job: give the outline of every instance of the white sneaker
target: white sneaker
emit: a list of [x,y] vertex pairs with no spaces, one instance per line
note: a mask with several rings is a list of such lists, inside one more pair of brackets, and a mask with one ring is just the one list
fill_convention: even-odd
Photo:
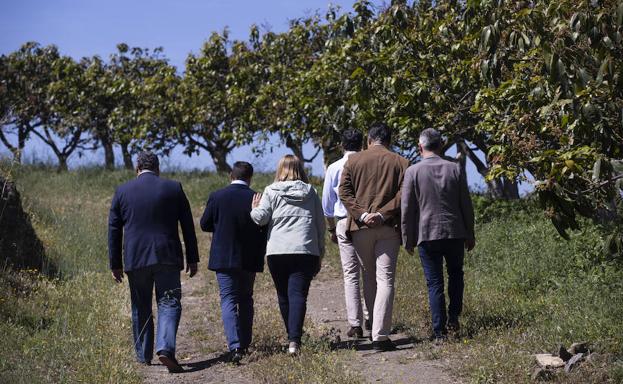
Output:
[[300,350],[300,346],[297,342],[291,341],[289,344],[288,350],[288,354],[293,355],[294,355],[298,354]]

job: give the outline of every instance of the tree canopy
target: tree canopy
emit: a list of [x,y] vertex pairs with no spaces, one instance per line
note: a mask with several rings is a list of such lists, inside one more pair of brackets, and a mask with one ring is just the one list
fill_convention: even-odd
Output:
[[0,141],[19,159],[27,140],[34,135],[51,147],[63,169],[72,153],[103,147],[107,168],[114,167],[113,145],[121,146],[125,165],[131,167],[131,154],[144,147],[165,153],[180,145],[186,154],[207,151],[220,172],[230,171],[227,156],[237,145],[250,144],[259,152],[270,144],[266,138],[273,134],[302,159],[310,160],[319,153],[303,154],[302,144],[311,141],[324,155],[325,165],[337,157],[340,133],[349,127],[365,131],[375,121],[385,121],[393,127],[395,148],[413,161],[418,161],[417,144],[419,132],[428,127],[440,128],[447,140],[446,150],[454,145],[462,162],[471,161],[487,181],[490,194],[498,198],[518,198],[517,183],[531,174],[544,209],[562,235],[579,225],[577,216],[605,217],[620,194],[618,162],[623,156],[623,3],[619,0],[531,0],[512,2],[489,0],[393,1],[381,10],[366,0],[358,0],[348,12],[330,7],[325,14],[293,19],[285,32],[276,33],[251,26],[247,41],[231,40],[228,31],[214,32],[196,54],[189,54],[183,71],[170,65],[160,48],[151,51],[119,43],[118,52],[105,59],[95,56],[77,61],[61,54],[55,46],[43,47],[30,41],[17,51],[0,57]]

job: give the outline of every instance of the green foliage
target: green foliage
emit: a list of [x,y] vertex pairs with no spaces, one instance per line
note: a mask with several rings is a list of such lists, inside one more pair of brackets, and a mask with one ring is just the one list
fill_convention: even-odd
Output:
[[[395,147],[411,160],[417,160],[417,137],[424,127],[438,127],[448,139],[444,151],[455,144],[462,161],[471,161],[487,182],[491,197],[518,199],[517,182],[533,175],[542,208],[563,238],[579,226],[578,216],[594,218],[614,213],[615,183],[620,172],[610,165],[623,157],[623,4],[620,0],[592,1],[434,1],[395,1],[376,11],[370,1],[355,1],[351,12],[330,8],[324,16],[317,14],[292,20],[288,29],[283,33],[264,32],[252,25],[248,41],[231,41],[227,32],[212,34],[197,53],[188,56],[183,76],[163,58],[161,48],[150,51],[121,44],[107,62],[96,57],[82,60],[79,66],[56,49],[27,42],[20,50],[0,58],[0,110],[3,120],[0,141],[18,157],[30,135],[37,135],[53,149],[62,169],[71,154],[99,145],[105,147],[107,167],[114,165],[113,144],[121,145],[125,166],[131,169],[131,153],[143,147],[166,153],[180,143],[188,155],[201,150],[209,152],[220,172],[228,172],[227,156],[236,145],[251,144],[258,153],[266,149],[266,139],[274,133],[298,156],[309,162],[317,155],[303,156],[302,144],[310,140],[324,152],[325,165],[336,158],[341,131],[353,127],[365,131],[375,121],[387,121],[394,129]],[[475,155],[479,150],[487,156],[484,160]],[[17,135],[17,145],[7,139]]]
[[[570,233],[570,241],[561,241],[554,229],[542,215],[534,202],[506,203],[489,203],[475,198],[478,216],[488,219],[477,228],[477,248],[465,257],[465,301],[460,338],[437,352],[442,357],[465,356],[460,360],[457,372],[475,382],[527,383],[535,366],[533,353],[554,353],[559,342],[568,346],[573,342],[589,341],[592,351],[600,354],[603,359],[583,366],[573,375],[556,377],[555,382],[616,382],[618,365],[623,359],[623,324],[620,320],[623,316],[623,273],[617,262],[604,257],[601,251],[602,240],[598,228],[590,223],[584,223],[582,231]],[[425,339],[431,330],[424,277],[418,259],[403,255],[398,267],[395,314],[397,322],[408,328],[416,337]],[[427,343],[417,348],[427,351]]]

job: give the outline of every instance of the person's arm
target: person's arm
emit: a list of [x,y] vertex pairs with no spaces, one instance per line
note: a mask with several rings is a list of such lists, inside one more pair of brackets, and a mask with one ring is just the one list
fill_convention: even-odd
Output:
[[214,232],[214,219],[215,211],[213,195],[211,194],[208,199],[207,204],[206,202],[206,207],[200,220],[200,226],[203,232]]
[[400,168],[398,176],[398,183],[399,187],[392,199],[382,206],[378,207],[377,211],[382,217],[383,221],[387,221],[391,219],[400,215],[401,201],[401,195],[402,197],[401,189],[404,178],[405,171],[409,165],[407,160],[401,158],[400,163]]
[[475,223],[473,207],[471,198],[469,191],[466,174],[460,165],[456,165],[459,167],[459,185],[460,207],[464,224],[467,231],[466,245],[469,251],[475,247]]
[[401,228],[403,245],[407,251],[411,252],[418,242],[419,211],[419,207],[415,192],[414,184],[415,180],[415,173],[412,168],[406,171],[402,187],[401,206]]
[[262,226],[268,224],[272,216],[272,207],[267,187],[261,197],[258,205],[251,210],[250,214],[251,218],[257,225]]
[[350,160],[345,163],[342,173],[339,188],[339,197],[349,214],[355,219],[359,220],[366,213],[366,208],[357,202],[356,198],[356,194],[351,167],[351,162]]
[[118,190],[116,190],[112,200],[111,207],[109,213],[108,234],[109,266],[112,272],[114,278],[117,282],[121,282],[123,275],[122,249],[123,239],[123,228],[124,224],[121,209],[120,198],[120,194]]
[[180,206],[180,214],[179,221],[181,226],[186,252],[186,260],[187,266],[186,270],[190,273],[190,277],[193,277],[197,271],[197,264],[199,261],[199,255],[197,241],[192,214],[189,202],[183,190],[181,183],[180,182],[179,187],[180,194],[179,198]]

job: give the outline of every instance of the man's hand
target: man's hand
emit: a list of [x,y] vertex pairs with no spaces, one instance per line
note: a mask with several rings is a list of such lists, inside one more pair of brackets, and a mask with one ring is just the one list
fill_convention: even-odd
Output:
[[197,263],[188,263],[186,269],[186,273],[190,275],[188,276],[191,278],[195,276],[198,270],[198,266]]
[[121,269],[113,269],[111,271],[113,279],[118,283],[122,283],[123,279],[123,270]]
[[381,215],[378,213],[370,213],[365,216],[364,221],[364,222],[368,227],[373,228],[379,226],[383,224],[383,220]]
[[410,255],[413,256],[414,254],[414,248],[405,248],[406,252]]
[[465,241],[465,247],[467,250],[469,252],[473,250],[476,244],[476,243],[475,239],[468,239],[466,240]]
[[257,208],[259,205],[262,197],[262,193],[255,193],[254,197],[253,195],[252,205],[252,209]]

